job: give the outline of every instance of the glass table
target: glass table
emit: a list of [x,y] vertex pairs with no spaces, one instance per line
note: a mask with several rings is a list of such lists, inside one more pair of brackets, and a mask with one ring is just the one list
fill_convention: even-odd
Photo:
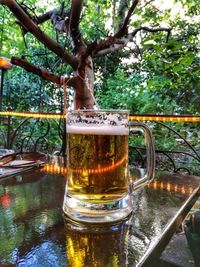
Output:
[[[192,179],[177,175],[169,175],[165,173],[156,172],[156,179],[149,185],[134,192],[133,197],[133,212],[129,218],[119,224],[111,225],[80,225],[72,222],[63,215],[62,204],[67,176],[67,172],[62,158],[55,157],[42,168],[32,170],[28,172],[5,178],[0,180],[0,265],[11,266],[29,266],[43,267],[47,266],[90,267],[156,266],[155,263],[163,249],[187,213],[193,205],[199,195],[198,179]],[[131,174],[133,178],[140,176],[142,170],[131,169]]]

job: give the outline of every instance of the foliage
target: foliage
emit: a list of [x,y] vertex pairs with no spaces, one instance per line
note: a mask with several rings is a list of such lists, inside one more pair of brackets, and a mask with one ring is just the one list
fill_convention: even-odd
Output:
[[[171,34],[167,40],[166,32],[158,32],[154,33],[142,31],[134,38],[132,43],[122,50],[94,60],[95,78],[95,95],[101,108],[129,109],[132,113],[139,114],[148,113],[171,114],[200,114],[200,81],[199,34],[200,22],[198,18],[200,9],[199,0],[174,0],[173,9],[164,9],[162,4],[141,2],[133,16],[129,31],[142,25],[147,25],[153,28],[164,26],[173,28]],[[33,75],[19,68],[15,67],[6,73],[4,83],[3,110],[10,108],[14,110],[44,111],[53,112],[62,110],[62,100],[63,94],[62,89]],[[68,74],[72,72],[71,68],[64,65],[54,54],[50,52],[29,33],[23,37],[20,27],[13,16],[0,4],[0,54],[9,58],[14,55],[24,57],[29,61],[59,75]],[[89,42],[98,39],[102,39],[113,32],[113,26],[118,25],[118,18],[113,18],[114,7],[118,5],[120,1],[91,1],[87,0],[84,7],[80,26],[84,34],[84,38]],[[44,13],[51,8],[59,6],[62,1],[53,0],[49,2],[30,0],[23,2],[29,9],[31,15]],[[39,27],[62,45],[66,45],[67,49],[73,51],[67,36],[55,32],[49,20]],[[162,142],[162,148],[167,149],[177,146],[173,139],[166,130],[160,130],[159,135],[156,135],[158,149]],[[196,145],[200,146],[198,136],[199,124],[194,127],[190,124],[193,139]],[[179,131],[191,132],[185,125],[177,126]],[[64,2],[66,9],[70,7],[70,0]]]
[[[180,0],[174,2],[175,10],[166,9],[161,5],[141,3],[135,11],[129,31],[141,25],[148,25],[155,28],[164,25],[173,28],[172,33],[167,44],[165,32],[149,33],[143,31],[137,35],[132,44],[123,50],[100,58],[96,58],[94,62],[96,82],[96,94],[99,104],[103,108],[127,108],[136,113],[199,113],[200,90],[199,73],[199,23],[198,19],[199,7],[197,0]],[[30,104],[33,110],[56,110],[61,107],[62,94],[60,88],[56,88],[53,84],[43,81],[39,78],[15,67],[6,75],[7,81],[4,85],[4,93],[7,98],[4,102],[4,109],[10,107],[15,110],[25,110]],[[69,74],[72,70],[61,63],[54,54],[50,52],[44,47],[29,33],[23,37],[20,26],[12,15],[4,7],[0,5],[0,19],[1,23],[0,30],[0,48],[1,54],[9,58],[13,55],[25,57],[29,61],[60,75]],[[84,7],[80,26],[84,34],[84,38],[89,41],[100,39],[113,32],[113,25],[117,26],[118,18],[114,18],[112,14],[120,1],[86,1]],[[51,7],[48,3],[33,1],[22,1],[30,15],[41,15],[51,8],[59,6],[60,1],[51,1]],[[67,49],[73,49],[65,35],[58,34],[53,30],[50,20],[39,26],[48,34],[62,45],[67,45]],[[65,7],[70,8],[70,1],[65,1]],[[175,13],[176,5],[179,6]]]
[[[97,96],[101,106],[107,108],[110,104],[110,107],[128,108],[135,113],[157,113],[164,114],[183,113],[200,114],[200,79],[199,37],[200,38],[198,29],[200,26],[199,20],[194,15],[199,12],[199,8],[194,10],[195,1],[182,1],[183,5],[184,17],[180,14],[172,15],[169,9],[161,14],[152,8],[147,8],[144,10],[139,10],[140,16],[137,22],[133,22],[133,27],[146,23],[148,19],[150,24],[155,27],[158,26],[158,21],[166,24],[173,29],[168,42],[166,42],[166,34],[161,32],[153,34],[151,33],[142,33],[138,42],[138,54],[136,60],[132,60],[128,61],[127,51],[121,56],[118,68],[113,69],[109,67],[108,56],[103,64],[107,66],[107,75],[103,75],[97,87]],[[130,48],[130,53],[135,50]],[[126,63],[123,62],[126,58]]]

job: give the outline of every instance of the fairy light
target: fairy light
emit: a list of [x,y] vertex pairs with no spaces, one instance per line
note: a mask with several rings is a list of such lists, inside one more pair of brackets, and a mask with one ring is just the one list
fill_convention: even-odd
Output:
[[129,118],[130,120],[135,121],[135,120],[142,121],[157,121],[168,122],[166,121],[175,122],[200,122],[200,116],[186,115],[146,115],[142,114],[140,115],[130,115]]
[[165,190],[169,192],[173,192],[172,191],[176,193],[187,194],[191,194],[193,192],[193,188],[189,186],[185,185],[176,184],[174,183],[166,182],[155,180],[149,184],[148,185],[149,188],[153,188],[155,190]]
[[[161,188],[159,189],[164,189],[164,184],[165,183],[161,182],[159,187]],[[167,189],[167,186],[166,187]]]
[[191,188],[190,186],[189,193],[190,194],[192,194],[193,190],[192,186]]
[[[190,186],[171,183],[168,180],[167,182],[155,180],[148,184],[149,189],[150,188],[152,188],[155,190],[165,190],[169,192],[172,192],[184,194],[190,194],[193,192],[193,188]],[[47,172],[50,174],[56,174],[67,175],[70,171],[67,167],[51,164],[45,164],[43,168],[40,170],[43,171]],[[102,173],[111,169],[108,168],[96,168],[98,169],[94,169],[82,170],[82,172],[87,170],[87,173],[94,174]],[[81,172],[81,170],[76,170],[76,171]]]
[[60,174],[75,173],[84,175],[91,174],[99,174],[111,171],[115,169],[119,166],[125,162],[126,162],[127,158],[126,156],[120,160],[118,161],[114,164],[108,165],[103,167],[99,166],[97,168],[85,169],[74,169],[61,166],[63,167],[61,167],[57,165],[49,164],[45,164],[43,169],[41,169],[50,173]]
[[[168,122],[166,121],[173,122],[200,122],[200,116],[186,115],[147,115],[141,114],[143,115],[131,115],[129,116],[129,120],[134,121],[157,121]],[[0,116],[8,116],[23,117],[38,118],[42,118],[47,119],[45,118],[54,119],[65,119],[66,117],[66,115],[61,113],[62,114],[54,113],[44,113],[24,112],[16,112],[6,111],[4,112],[0,112]]]
[[185,194],[186,193],[185,186],[182,186],[181,189],[182,194]]
[[154,188],[157,189],[157,185],[158,187],[157,182],[158,181],[155,181],[154,184]]
[[171,191],[171,185],[168,181],[167,186],[167,191]]
[[50,113],[41,113],[25,112],[15,112],[7,111],[5,112],[0,112],[0,116],[5,116],[22,117],[36,118],[53,119],[64,119],[65,117],[65,115],[64,114]]
[[178,189],[177,185],[175,185],[174,190],[176,193]]

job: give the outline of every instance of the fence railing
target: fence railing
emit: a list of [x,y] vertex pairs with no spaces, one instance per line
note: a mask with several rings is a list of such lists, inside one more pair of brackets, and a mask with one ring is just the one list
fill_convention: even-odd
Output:
[[[129,120],[143,121],[149,124],[153,131],[156,147],[156,164],[159,169],[176,172],[184,172],[196,174],[200,174],[200,157],[199,153],[200,147],[200,116],[186,115],[158,115],[141,114],[137,115],[130,115]],[[41,151],[47,153],[64,155],[65,153],[66,142],[65,127],[65,119],[66,115],[62,114],[21,112],[13,112],[7,111],[5,112],[0,112],[0,148],[12,149],[17,152],[30,151]],[[143,139],[139,137],[135,137],[130,140],[130,159],[133,165],[140,167],[145,167],[146,161],[145,155],[146,157],[145,147],[141,140]]]

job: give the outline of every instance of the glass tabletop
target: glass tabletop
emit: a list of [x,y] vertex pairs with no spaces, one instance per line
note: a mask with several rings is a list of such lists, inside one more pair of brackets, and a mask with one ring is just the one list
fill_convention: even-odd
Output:
[[[143,258],[157,244],[165,230],[184,204],[193,193],[196,186],[183,183],[182,179],[157,172],[155,181],[145,188],[135,191],[133,195],[133,211],[130,217],[120,223],[113,225],[80,225],[72,222],[63,215],[62,208],[63,199],[67,177],[67,173],[66,168],[62,166],[60,159],[56,158],[50,163],[39,169],[32,170],[28,172],[5,178],[0,180],[0,264],[8,264],[8,266],[39,266],[44,267],[69,266],[78,267],[93,266],[97,267],[108,266],[114,267],[133,266],[140,265]],[[131,169],[132,178],[140,176],[141,170]]]

